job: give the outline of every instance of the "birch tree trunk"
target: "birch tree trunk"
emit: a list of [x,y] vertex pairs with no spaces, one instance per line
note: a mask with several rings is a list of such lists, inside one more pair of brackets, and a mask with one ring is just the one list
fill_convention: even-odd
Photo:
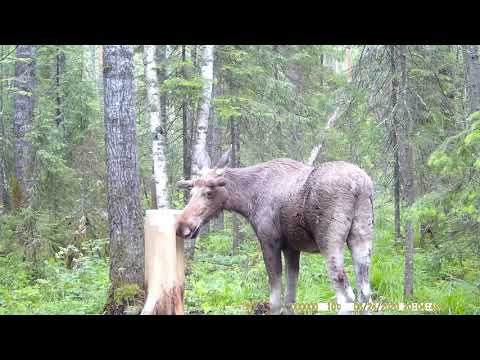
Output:
[[[171,124],[174,120],[175,111],[173,102],[169,98],[166,93],[162,95],[163,97],[165,105],[165,112],[164,117],[166,125]],[[170,64],[170,61],[173,56],[173,48],[169,45],[165,45],[165,60],[164,73],[163,77],[162,82],[168,79],[172,76],[173,70]]]
[[107,304],[105,309],[107,314],[122,314],[128,311],[128,306],[136,306],[138,313],[142,307],[144,283],[144,239],[142,210],[140,202],[140,181],[138,171],[138,162],[136,144],[136,118],[134,110],[133,85],[133,50],[130,46],[116,45],[105,45],[103,51],[104,95],[104,102],[106,141],[107,187],[108,213],[110,228],[110,279],[111,285]]
[[15,95],[15,107],[14,130],[15,135],[14,154],[14,163],[15,177],[13,187],[18,190],[13,201],[15,207],[29,207],[31,200],[31,181],[29,181],[32,169],[32,157],[31,144],[28,139],[28,135],[31,130],[33,123],[34,95],[36,82],[35,61],[37,45],[19,45],[16,50],[15,79],[16,94]]
[[[213,75],[213,45],[205,45],[203,51],[203,55],[202,59],[203,63],[201,69],[201,76],[204,82],[202,102],[199,111],[197,122],[195,141],[192,151],[192,161],[191,172],[192,176],[199,176],[201,168],[210,166],[210,163],[207,148],[207,134],[211,100],[212,95]],[[185,239],[185,245],[186,257],[193,260],[195,249],[195,239]]]
[[[230,121],[231,148],[232,149],[231,156],[232,167],[240,167],[239,154],[239,128],[236,120],[231,116]],[[235,213],[232,213],[232,237],[233,241],[232,246],[232,251],[234,254],[237,253],[239,246],[243,240],[243,235],[240,230],[241,220],[240,216]]]
[[152,135],[152,146],[153,174],[155,186],[156,205],[158,209],[169,208],[167,166],[165,152],[166,136],[165,124],[162,120],[164,116],[161,112],[162,108],[160,100],[158,76],[157,73],[155,59],[156,45],[144,45],[144,63],[145,79],[147,94],[147,99],[149,106],[150,127]]
[[[222,155],[221,146],[221,138],[222,130],[220,126],[219,119],[217,113],[211,107],[209,126],[207,133],[207,139],[208,151],[212,164],[216,164]],[[218,47],[216,47],[214,52],[213,71],[214,80],[212,90],[212,101],[222,94],[222,89],[220,81],[221,64],[220,57],[217,55],[218,51]],[[224,214],[222,211],[212,222],[212,230],[224,230]]]
[[468,114],[475,112],[480,110],[480,66],[478,50],[478,45],[462,45],[463,55],[465,67],[466,81],[466,87],[468,102]]
[[213,45],[205,45],[204,50],[203,63],[201,69],[201,76],[205,84],[203,88],[203,100],[200,109],[197,123],[195,144],[193,148],[192,163],[192,175],[199,175],[202,167],[205,163],[204,159],[208,158],[207,145],[207,133],[210,108],[212,94],[213,78]]
[[[170,70],[167,65],[167,61],[170,55],[171,50],[169,45],[165,45],[161,46],[157,45],[155,55],[155,62],[156,70],[158,81],[158,87],[160,87],[169,76]],[[168,137],[167,130],[170,117],[171,113],[168,112],[168,101],[166,93],[163,91],[159,91],[160,106],[161,126],[165,131],[164,138],[165,136],[165,141]],[[167,150],[165,146],[165,154]],[[166,140],[165,143],[166,146]]]

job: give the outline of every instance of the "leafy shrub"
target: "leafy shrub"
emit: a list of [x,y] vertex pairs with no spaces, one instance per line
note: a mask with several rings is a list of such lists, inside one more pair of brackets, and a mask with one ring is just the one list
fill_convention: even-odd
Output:
[[0,314],[100,314],[105,303],[108,289],[108,266],[107,259],[88,255],[79,258],[76,267],[72,269],[65,268],[63,261],[54,259],[45,260],[40,266],[33,267],[31,263],[24,261],[18,253],[11,253],[4,257],[0,257],[0,300]]

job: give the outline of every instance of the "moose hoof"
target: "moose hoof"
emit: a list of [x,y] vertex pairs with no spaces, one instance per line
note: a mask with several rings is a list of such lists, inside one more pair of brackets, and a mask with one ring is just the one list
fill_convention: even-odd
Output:
[[292,305],[290,304],[287,305],[286,304],[284,308],[282,308],[282,314],[287,315],[295,315],[295,313]]

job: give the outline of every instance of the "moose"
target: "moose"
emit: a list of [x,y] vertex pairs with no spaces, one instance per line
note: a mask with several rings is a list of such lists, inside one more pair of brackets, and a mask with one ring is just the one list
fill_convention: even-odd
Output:
[[[287,314],[293,314],[299,271],[300,251],[318,253],[325,257],[329,276],[336,294],[336,302],[341,305],[339,314],[350,314],[345,304],[355,302],[355,295],[350,285],[345,271],[343,250],[346,243],[351,253],[355,272],[359,302],[365,303],[370,301],[369,267],[371,262],[373,229],[373,182],[367,173],[355,165],[344,161],[325,162],[316,167],[306,165],[300,162],[285,158],[276,159],[249,167],[237,168],[228,168],[229,149],[212,169],[208,156],[203,156],[198,177],[177,182],[177,187],[191,189],[191,199],[176,220],[176,235],[186,238],[195,238],[203,225],[224,210],[236,212],[246,218],[253,228],[260,244],[267,272],[270,290],[270,310],[272,314],[280,314],[284,308]],[[282,263],[281,252],[284,256],[286,269],[286,288],[283,308],[281,303]]]

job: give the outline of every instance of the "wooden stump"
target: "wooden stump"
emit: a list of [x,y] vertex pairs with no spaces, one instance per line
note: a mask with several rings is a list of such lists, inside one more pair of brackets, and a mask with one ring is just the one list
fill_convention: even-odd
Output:
[[175,219],[181,210],[162,209],[157,210],[147,210],[145,221],[145,280],[147,296],[141,315],[175,315],[184,314],[184,243],[183,238],[176,237],[175,228]]

